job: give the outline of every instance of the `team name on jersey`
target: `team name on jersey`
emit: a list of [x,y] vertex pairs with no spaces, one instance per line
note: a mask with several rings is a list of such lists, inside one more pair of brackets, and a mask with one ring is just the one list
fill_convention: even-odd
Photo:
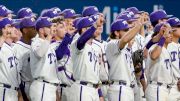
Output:
[[18,65],[17,58],[14,56],[12,56],[8,58],[9,67],[11,68],[17,66]]
[[53,53],[49,53],[48,55],[49,63],[52,64],[53,62],[56,63],[56,55]]

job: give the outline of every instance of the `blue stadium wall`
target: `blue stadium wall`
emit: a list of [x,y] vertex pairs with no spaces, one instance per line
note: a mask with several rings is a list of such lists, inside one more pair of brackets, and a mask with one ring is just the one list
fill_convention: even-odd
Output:
[[140,10],[144,10],[150,13],[151,12],[158,9],[164,9],[169,14],[171,14],[177,17],[180,17],[180,13],[179,9],[180,5],[180,0],[0,0],[0,4],[4,5],[16,12],[21,8],[24,7],[30,7],[35,13],[39,14],[41,10],[46,9],[44,8],[58,7],[62,10],[66,8],[73,8],[77,13],[81,13],[83,7],[91,5],[94,5],[98,7],[100,11],[102,11],[106,16],[107,22],[104,26],[104,31],[102,36],[104,40],[105,39],[106,39],[109,33],[109,30],[110,24],[118,13],[122,11],[126,8],[128,7],[135,6]]

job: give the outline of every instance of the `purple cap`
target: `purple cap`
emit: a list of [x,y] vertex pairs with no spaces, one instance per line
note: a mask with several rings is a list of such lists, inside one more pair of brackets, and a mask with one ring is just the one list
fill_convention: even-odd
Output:
[[41,14],[42,17],[46,17],[53,18],[59,16],[58,12],[56,10],[50,9],[46,9],[48,10],[43,10]]
[[36,17],[36,14],[32,12],[32,10],[28,7],[24,7],[26,8],[22,8],[18,11],[17,16],[17,18],[20,19],[26,17]]
[[76,12],[72,9],[66,9],[62,11],[62,13],[65,19],[66,18],[71,18],[80,17],[80,14],[76,14]]
[[14,24],[13,23],[12,19],[6,17],[0,20],[0,29],[4,28],[5,26],[9,24],[10,25]]
[[50,9],[57,11],[58,14],[61,13],[61,9],[57,7],[54,7]]
[[137,20],[137,17],[133,16],[132,16],[129,14],[123,14],[119,15],[115,18],[118,19],[123,19],[127,21],[133,21]]
[[81,17],[77,18],[73,21],[73,28],[74,26],[77,30],[77,23],[80,21]]
[[144,12],[145,11],[140,11],[135,7],[130,7],[125,10],[127,11],[131,11],[135,14],[140,14]]
[[152,12],[150,15],[150,21],[153,22],[157,21],[161,19],[167,19],[173,16],[174,15],[167,15],[167,13],[163,10],[159,10]]
[[88,17],[83,17],[78,21],[77,25],[77,29],[80,30],[83,28],[89,27],[93,25],[94,24],[94,20],[92,18]]
[[36,22],[36,29],[39,30],[41,28],[46,27],[50,27],[52,24],[49,17],[42,17],[38,18],[38,20]]
[[83,17],[94,15],[98,13],[99,13],[99,11],[97,7],[95,6],[89,6],[85,8],[82,12]]
[[111,24],[111,32],[117,31],[120,30],[129,29],[130,27],[128,25],[127,21],[122,19],[119,19],[117,20]]
[[20,29],[20,21],[21,23],[22,19],[12,19],[13,21],[13,25],[16,29]]
[[94,20],[95,23],[98,19],[100,17],[98,16],[100,15],[97,14],[89,16]]
[[24,17],[20,23],[20,28],[33,27],[34,27],[36,26],[36,22],[34,18],[30,17],[25,17],[25,19]]
[[164,23],[161,23],[157,24],[154,28],[154,33],[158,33],[163,25],[164,25]]
[[180,20],[176,17],[172,17],[174,18],[169,18],[167,22],[173,27],[175,27],[180,26]]
[[0,5],[0,16],[6,17],[8,14],[12,14],[14,12],[8,9],[3,5]]

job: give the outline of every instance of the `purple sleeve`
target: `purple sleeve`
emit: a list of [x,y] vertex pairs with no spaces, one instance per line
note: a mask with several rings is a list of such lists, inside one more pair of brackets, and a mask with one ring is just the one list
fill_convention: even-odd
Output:
[[99,97],[103,97],[103,95],[100,87],[98,90],[98,93]]
[[70,34],[66,34],[62,42],[59,46],[55,51],[57,57],[57,61],[58,60],[62,59],[65,53],[68,53],[66,52],[70,49],[68,49],[68,45],[71,41],[71,35]]
[[85,44],[93,35],[96,30],[97,29],[93,26],[89,28],[86,32],[81,35],[77,41],[77,48],[80,50],[84,48]]
[[148,49],[157,42],[153,42],[152,39],[147,43],[146,48],[147,49]]

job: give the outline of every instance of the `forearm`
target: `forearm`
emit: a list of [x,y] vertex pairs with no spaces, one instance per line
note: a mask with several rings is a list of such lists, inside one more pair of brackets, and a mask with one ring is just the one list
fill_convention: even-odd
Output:
[[83,32],[83,36],[82,34],[79,39],[77,41],[77,48],[80,50],[84,48],[85,44],[89,39],[93,37],[94,33],[96,30],[96,29],[93,25],[92,27],[88,29],[84,34]]
[[119,45],[120,49],[123,49],[126,44],[132,40],[139,31],[141,27],[142,26],[136,26],[133,28],[124,35],[120,40],[120,44]]
[[35,50],[36,54],[40,57],[43,57],[46,53],[47,52],[50,45],[50,41],[46,40],[44,40],[39,47]]

